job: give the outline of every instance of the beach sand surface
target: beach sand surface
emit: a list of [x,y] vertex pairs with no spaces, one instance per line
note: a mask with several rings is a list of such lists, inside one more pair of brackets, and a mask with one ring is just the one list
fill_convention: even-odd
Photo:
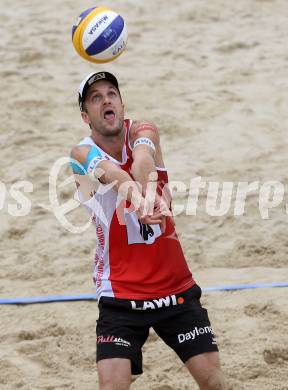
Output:
[[[92,226],[80,234],[71,233],[57,218],[51,207],[53,192],[49,175],[57,169],[56,162],[68,156],[72,147],[90,132],[81,120],[77,103],[78,84],[88,73],[105,69],[114,73],[119,79],[127,117],[152,121],[159,127],[163,152],[170,178],[175,183],[174,198],[177,230],[191,271],[202,288],[224,285],[288,282],[288,252],[286,198],[287,185],[288,69],[287,39],[288,27],[288,5],[286,0],[206,0],[151,1],[115,0],[105,4],[117,11],[126,19],[129,35],[127,50],[115,61],[104,66],[83,61],[74,51],[71,40],[71,28],[81,11],[96,5],[91,0],[57,1],[15,0],[7,3],[1,0],[0,80],[0,135],[1,155],[0,178],[0,235],[0,298],[94,294],[92,278],[95,232]],[[99,388],[95,363],[95,323],[98,314],[97,303],[92,301],[24,305],[0,306],[0,388],[4,390],[90,390]],[[203,292],[202,303],[208,310],[220,349],[222,366],[230,390],[288,390],[288,321],[287,288],[259,288],[233,291]],[[143,349],[144,373],[131,385],[133,390],[182,390],[198,388],[175,354],[152,331]],[[66,204],[74,198],[74,183],[65,180],[71,176],[68,164],[61,166],[57,183],[59,204]],[[66,220],[73,226],[83,227],[88,221],[85,210],[78,207],[66,215]],[[32,209],[23,216],[14,198],[16,189],[25,190]],[[191,179],[202,182],[196,208],[191,191]],[[218,183],[223,198],[222,209],[214,206]],[[242,187],[252,185],[244,203],[239,201]]]

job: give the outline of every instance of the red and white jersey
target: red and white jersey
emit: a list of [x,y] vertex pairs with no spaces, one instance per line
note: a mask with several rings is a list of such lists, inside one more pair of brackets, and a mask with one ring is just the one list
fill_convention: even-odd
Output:
[[[96,227],[97,242],[93,277],[96,287],[97,297],[106,296],[125,299],[151,299],[179,293],[193,286],[195,282],[189,270],[173,224],[169,218],[167,222],[166,231],[162,233],[159,225],[144,225],[139,222],[136,212],[129,209],[128,204],[117,193],[110,184],[104,185],[100,183],[96,193],[91,194],[91,199],[84,204],[92,216]],[[78,144],[96,146],[101,155],[100,160],[110,160],[130,174],[132,162],[132,150],[129,140],[129,132],[132,122],[131,120],[125,120],[126,134],[125,142],[122,153],[122,163],[116,160],[95,144],[91,137],[87,137]],[[158,187],[163,187],[168,181],[166,168],[157,168],[158,176]],[[81,192],[79,196],[81,201]]]

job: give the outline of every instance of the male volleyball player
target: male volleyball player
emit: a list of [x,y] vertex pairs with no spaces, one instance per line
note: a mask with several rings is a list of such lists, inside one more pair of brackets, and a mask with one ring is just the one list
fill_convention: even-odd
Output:
[[[169,212],[169,200],[165,189],[168,179],[161,152],[158,129],[151,123],[135,121],[124,119],[124,108],[117,80],[110,72],[97,72],[86,77],[79,86],[79,102],[82,119],[90,126],[91,134],[83,139],[71,152],[72,164],[80,196],[93,217],[96,226],[97,244],[95,259],[94,277],[99,305],[99,318],[97,322],[97,361],[100,389],[129,389],[131,382],[131,374],[142,374],[142,354],[141,349],[147,338],[151,327],[177,354],[186,366],[202,390],[226,389],[220,367],[218,349],[206,310],[200,304],[201,289],[195,282],[189,270]],[[92,178],[100,185],[92,191],[82,184],[84,178]],[[153,186],[157,187],[156,203],[151,207],[153,199]],[[151,198],[145,206],[145,195]]]

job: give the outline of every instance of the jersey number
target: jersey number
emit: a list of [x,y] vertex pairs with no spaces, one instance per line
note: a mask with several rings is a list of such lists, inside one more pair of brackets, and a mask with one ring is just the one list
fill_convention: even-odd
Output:
[[140,233],[144,240],[145,241],[147,241],[149,238],[154,236],[154,232],[151,226],[147,224],[143,224],[138,220],[140,228]]
[[124,211],[124,215],[127,232],[128,244],[144,244],[149,245],[154,243],[157,238],[161,236],[161,230],[158,224],[152,225],[144,224],[140,222],[137,215],[135,211],[130,212],[126,208]]

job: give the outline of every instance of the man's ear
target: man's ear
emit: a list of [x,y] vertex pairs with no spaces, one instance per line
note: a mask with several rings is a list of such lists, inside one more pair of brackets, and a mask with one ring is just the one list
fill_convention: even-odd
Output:
[[83,111],[82,113],[81,111],[81,116],[83,121],[87,124],[90,125],[91,121],[90,123],[90,119],[89,116],[87,112]]

